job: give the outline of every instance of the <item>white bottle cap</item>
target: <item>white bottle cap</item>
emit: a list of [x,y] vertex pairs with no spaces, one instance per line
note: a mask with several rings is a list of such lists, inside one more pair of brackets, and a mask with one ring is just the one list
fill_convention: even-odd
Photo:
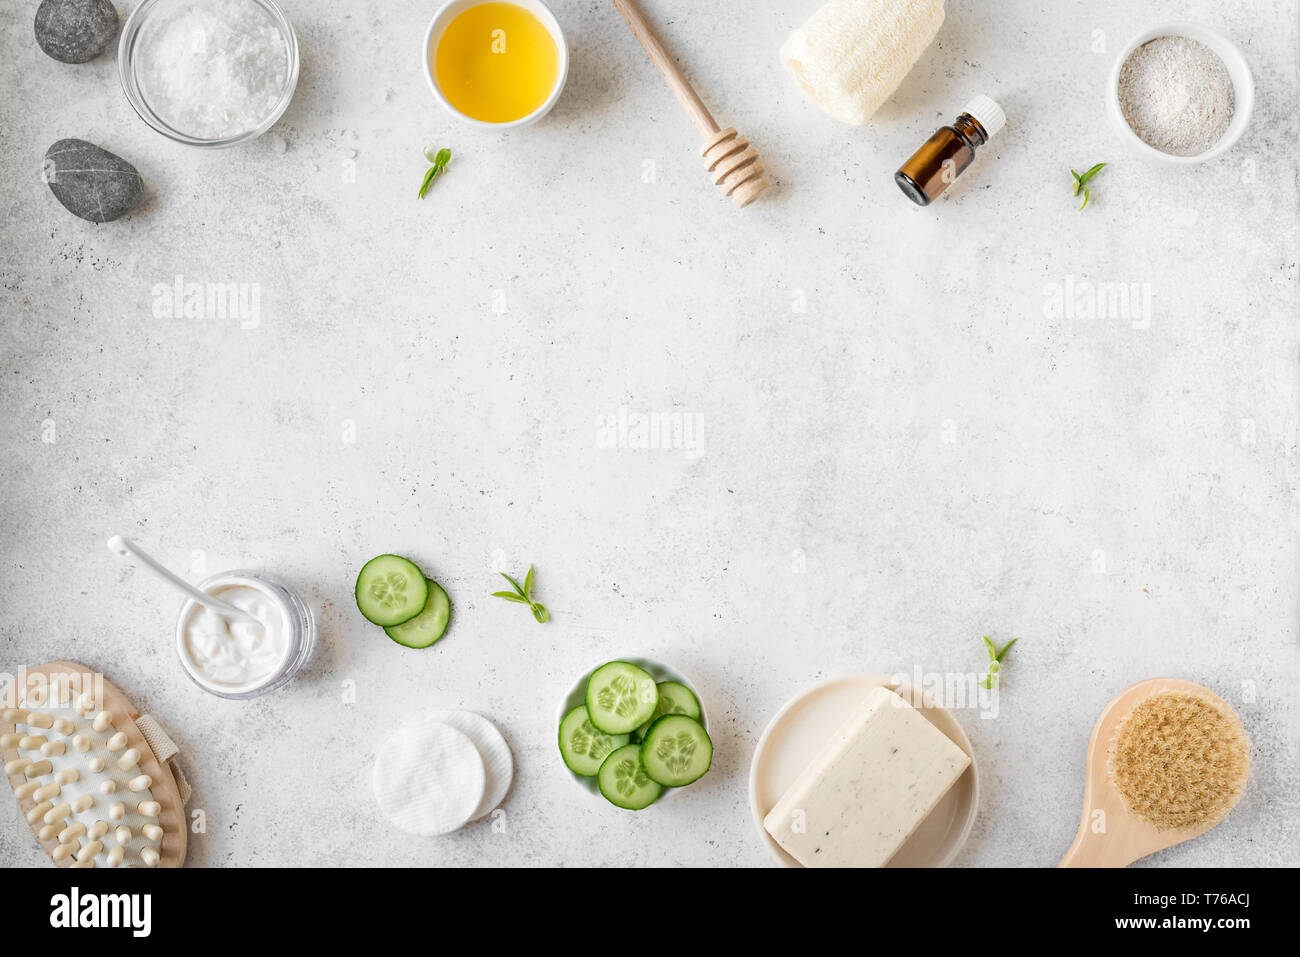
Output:
[[1005,114],[1001,107],[990,97],[983,95],[978,95],[968,102],[962,111],[976,119],[983,128],[990,139],[1005,126],[1006,120]]

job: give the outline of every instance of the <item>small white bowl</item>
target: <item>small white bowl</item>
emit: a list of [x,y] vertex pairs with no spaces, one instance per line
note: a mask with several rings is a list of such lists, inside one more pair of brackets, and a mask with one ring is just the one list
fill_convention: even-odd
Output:
[[[564,717],[574,708],[585,703],[588,679],[595,670],[610,661],[624,661],[637,666],[648,672],[656,682],[672,681],[682,684],[694,694],[701,710],[699,721],[708,731],[707,711],[704,701],[695,685],[681,672],[657,660],[633,656],[622,656],[608,659],[597,663],[582,673],[574,682],[561,702],[556,714],[554,725],[558,741],[558,729]],[[595,776],[588,777],[577,774],[567,767],[557,749],[554,760],[574,782],[586,792],[604,802]],[[664,788],[661,797],[654,803],[659,804],[684,788]]]
[[489,0],[449,0],[435,14],[426,32],[422,49],[423,67],[430,90],[441,105],[458,118],[471,125],[489,129],[507,129],[531,125],[546,115],[559,99],[566,82],[569,63],[568,47],[559,23],[547,5],[539,0],[504,0],[528,10],[546,27],[557,47],[558,67],[555,85],[547,99],[537,110],[517,120],[501,123],[488,122],[469,117],[451,104],[439,86],[431,57],[448,25],[462,12]]
[[[1187,22],[1173,22],[1156,25],[1139,34],[1120,51],[1112,69],[1107,90],[1108,112],[1121,138],[1145,158],[1172,165],[1191,165],[1217,158],[1236,144],[1249,124],[1254,104],[1254,82],[1248,63],[1239,48],[1220,33],[1206,27]],[[1124,64],[1135,49],[1151,40],[1166,36],[1181,36],[1201,42],[1215,52],[1223,62],[1234,88],[1234,110],[1232,119],[1220,139],[1206,151],[1193,156],[1176,156],[1157,149],[1143,141],[1130,127],[1123,114],[1119,99],[1119,76]]]
[[971,757],[971,764],[885,867],[945,867],[950,865],[965,844],[973,828],[979,805],[979,773],[971,743],[960,724],[928,694],[914,695],[909,684],[886,674],[856,674],[825,680],[803,690],[780,709],[762,733],[752,760],[749,783],[749,804],[758,833],[776,864],[799,869],[802,865],[777,844],[763,826],[763,820],[829,738],[872,689],[879,686],[890,687],[920,710],[923,716]]

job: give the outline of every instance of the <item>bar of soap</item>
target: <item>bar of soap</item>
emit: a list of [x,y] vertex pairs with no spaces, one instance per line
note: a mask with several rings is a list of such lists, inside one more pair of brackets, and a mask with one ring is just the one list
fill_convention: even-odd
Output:
[[806,867],[879,867],[885,865],[941,800],[971,762],[968,755],[899,695],[884,687],[874,688],[827,742],[764,819],[764,827],[784,850]]

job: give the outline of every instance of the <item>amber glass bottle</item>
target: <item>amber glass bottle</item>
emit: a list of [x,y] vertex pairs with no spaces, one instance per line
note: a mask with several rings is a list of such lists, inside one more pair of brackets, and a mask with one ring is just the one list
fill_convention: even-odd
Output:
[[976,96],[951,125],[942,127],[895,173],[895,180],[903,192],[920,206],[930,205],[973,161],[976,150],[983,145],[1005,125],[1005,114],[995,101],[986,96]]

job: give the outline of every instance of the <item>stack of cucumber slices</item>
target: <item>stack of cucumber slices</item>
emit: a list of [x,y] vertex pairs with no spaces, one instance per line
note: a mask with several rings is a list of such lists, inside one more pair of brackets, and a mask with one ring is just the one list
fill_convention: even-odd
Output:
[[685,787],[702,777],[711,767],[713,744],[700,719],[702,710],[692,690],[676,681],[657,682],[645,669],[625,661],[611,661],[594,670],[587,682],[585,703],[567,712],[559,727],[559,749],[566,766],[578,775],[596,778],[601,793],[610,803],[627,810],[640,810],[654,803],[666,788]]
[[364,565],[357,578],[355,593],[358,608],[367,620],[384,628],[385,633],[395,642],[408,648],[421,649],[431,646],[443,636],[448,624],[450,612],[449,597],[437,582],[427,578],[417,565],[409,559],[391,553],[374,557]]

